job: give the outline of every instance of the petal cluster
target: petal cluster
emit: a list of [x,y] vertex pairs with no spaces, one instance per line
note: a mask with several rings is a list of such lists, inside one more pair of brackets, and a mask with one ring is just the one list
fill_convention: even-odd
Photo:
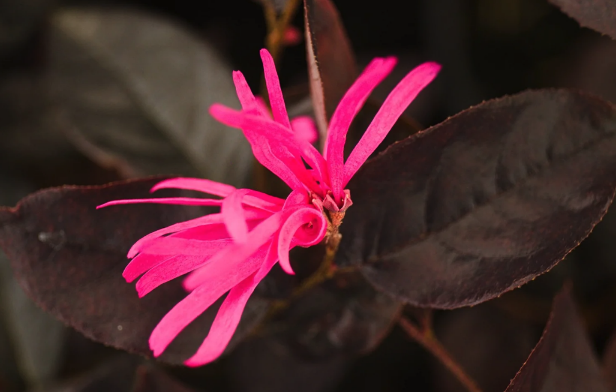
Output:
[[352,121],[376,86],[391,72],[396,63],[395,57],[373,59],[344,96],[332,116],[322,154],[309,142],[297,136],[289,121],[273,60],[267,50],[263,49],[261,55],[273,118],[269,117],[260,107],[241,73],[237,70],[233,76],[238,96],[243,110],[237,111],[216,103],[209,111],[218,120],[230,126],[242,129],[251,145],[256,159],[295,190],[304,189],[315,194],[324,201],[331,197],[334,204],[324,203],[333,210],[344,207],[345,201],[345,187],[353,176],[384,139],[402,113],[425,86],[432,81],[440,69],[438,64],[431,62],[420,65],[405,76],[389,95],[349,157],[344,162],[344,147],[348,130]]
[[292,190],[285,200],[247,189],[237,189],[231,186],[203,179],[175,178],[158,183],[151,191],[169,188],[199,191],[217,198],[156,198],[113,201],[98,207],[138,203],[156,203],[201,206],[220,206],[220,212],[181,222],[146,235],[134,244],[127,255],[131,259],[122,276],[130,283],[138,278],[136,286],[139,296],[143,296],[162,284],[184,275],[183,286],[189,294],[168,313],[153,330],[149,342],[155,356],[159,356],[182,330],[221,297],[227,293],[207,336],[195,354],[185,362],[190,366],[199,366],[215,360],[226,348],[239,322],[246,303],[258,284],[277,262],[289,274],[293,274],[288,253],[295,246],[309,247],[320,243],[340,222],[345,210],[352,204],[349,191],[345,189],[348,182],[383,140],[400,115],[417,95],[438,73],[440,66],[434,63],[425,63],[411,71],[392,91],[357,145],[345,161],[343,151],[347,133],[353,119],[375,87],[390,73],[397,61],[393,58],[376,58],[370,63],[345,95],[332,116],[322,154],[311,144],[316,141],[317,133],[313,122],[305,116],[289,120],[272,57],[265,49],[261,53],[271,109],[271,114],[264,103],[253,95],[243,75],[237,71],[232,75],[243,110],[239,111],[216,104],[211,107],[211,114],[221,122],[241,129],[251,145],[256,159],[283,180]]
[[151,191],[168,188],[194,190],[222,197],[222,199],[180,198],[163,198],[119,200],[103,204],[99,208],[122,204],[149,203],[212,206],[221,206],[221,212],[178,223],[151,233],[137,241],[130,249],[128,255],[132,259],[122,274],[129,283],[140,277],[135,286],[140,298],[160,285],[188,273],[182,284],[189,294],[164,317],[152,332],[149,342],[155,356],[160,355],[178,334],[225,293],[229,292],[217,314],[208,335],[196,353],[185,364],[198,366],[210,362],[220,356],[229,342],[238,324],[245,305],[257,285],[278,261],[285,270],[292,272],[289,260],[289,250],[296,246],[311,246],[323,241],[327,228],[327,222],[321,211],[310,204],[306,193],[294,191],[284,200],[251,190],[241,189],[207,180],[187,178],[175,178],[158,183]]

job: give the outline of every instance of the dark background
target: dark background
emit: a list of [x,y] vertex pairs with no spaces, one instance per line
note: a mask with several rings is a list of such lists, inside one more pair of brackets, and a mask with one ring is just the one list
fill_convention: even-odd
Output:
[[[422,61],[433,60],[442,64],[444,69],[433,85],[413,104],[408,113],[425,126],[433,125],[462,110],[485,100],[530,89],[553,87],[581,87],[616,103],[616,43],[580,25],[543,0],[484,0],[364,1],[336,0],[336,4],[360,65],[366,64],[373,56],[396,55],[401,60],[394,74],[375,95],[381,99],[403,74]],[[203,1],[95,1],[3,0],[0,4],[0,205],[14,205],[18,199],[37,189],[65,184],[102,184],[122,177],[116,169],[102,167],[76,149],[71,141],[56,133],[46,112],[44,79],[48,65],[49,14],[67,6],[138,7],[178,21],[215,46],[234,68],[242,70],[255,91],[259,86],[262,69],[257,51],[264,46],[266,26],[261,5],[251,0]],[[552,297],[566,281],[572,281],[574,294],[597,350],[600,354],[616,323],[616,265],[615,254],[616,216],[610,212],[585,242],[553,270],[524,287],[477,307],[436,313],[437,334],[450,351],[487,392],[504,390],[536,343],[549,314]],[[90,341],[35,310],[11,279],[9,270],[4,267],[0,298],[0,391],[43,390],[87,372],[124,354]],[[332,375],[336,391],[460,391],[455,379],[396,326],[377,349]],[[168,368],[169,372],[191,386],[203,391],[268,390],[267,386],[241,386],[242,368],[227,358],[201,369]],[[278,67],[283,88],[291,95],[308,93],[304,42],[285,49]],[[297,13],[292,24],[302,28],[302,12]],[[112,378],[126,377],[114,369]],[[104,391],[116,388],[100,386]]]

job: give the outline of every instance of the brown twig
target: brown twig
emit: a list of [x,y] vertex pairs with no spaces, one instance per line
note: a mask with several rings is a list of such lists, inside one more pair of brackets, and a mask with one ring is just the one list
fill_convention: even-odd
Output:
[[399,322],[400,326],[405,330],[408,335],[420,344],[440,361],[458,380],[469,392],[482,392],[476,383],[451,356],[438,340],[435,335],[431,327],[427,321],[422,322],[423,328],[418,327],[411,321],[404,317],[400,317]]

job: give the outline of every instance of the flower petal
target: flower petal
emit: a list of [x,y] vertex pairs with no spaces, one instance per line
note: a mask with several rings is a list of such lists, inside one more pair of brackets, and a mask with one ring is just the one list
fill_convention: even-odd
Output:
[[146,295],[157,287],[161,285],[198,268],[208,261],[208,257],[204,256],[187,256],[182,254],[170,258],[150,269],[137,281],[136,289],[140,298]]
[[[321,193],[321,188],[312,175],[304,166],[300,157],[305,156],[307,162],[318,172],[326,173],[326,163],[318,151],[310,144],[297,138],[286,128],[262,116],[257,116],[234,110],[215,103],[210,109],[211,114],[219,121],[230,126],[243,129],[249,140],[260,138],[259,151],[253,148],[255,156],[261,163],[281,178],[293,189],[303,189],[303,184],[314,192]],[[260,156],[265,152],[267,157],[272,157],[268,164],[262,162]],[[289,170],[292,174],[294,182],[287,180]]]
[[162,181],[155,185],[151,190],[151,193],[161,189],[177,189],[194,190],[218,196],[225,197],[237,189],[230,185],[205,179],[189,178],[183,178],[179,177]]
[[148,234],[137,241],[130,249],[127,257],[132,258],[145,246],[152,240],[162,236],[168,234],[196,227],[206,226],[214,224],[222,223],[222,215],[218,213],[216,214],[212,214],[177,223],[167,227],[160,229]]
[[284,199],[282,199],[260,192],[252,190],[248,190],[247,194],[243,200],[243,204],[246,205],[274,212],[278,212],[284,203]]
[[[293,244],[295,235],[304,225],[309,225],[315,222],[315,218],[321,224],[318,226],[326,228],[327,224],[320,221],[324,219],[321,213],[312,207],[304,207],[289,214],[281,228],[278,239],[278,258],[280,266],[287,274],[294,275],[289,258],[289,251],[296,244]],[[324,238],[325,232],[324,230],[318,230],[322,235],[319,241]]]
[[259,270],[236,286],[231,290],[221,306],[206,338],[195,354],[184,363],[188,366],[200,366],[213,361],[219,357],[224,351],[231,339],[241,319],[241,316],[248,300],[261,280],[267,275],[276,262],[276,240],[270,246],[265,261]]
[[291,127],[288,116],[277,73],[273,59],[270,53],[265,49],[261,49],[260,53],[264,69],[264,76],[268,92],[270,104],[274,120],[288,129],[292,128]]
[[203,241],[193,240],[171,237],[165,237],[158,240],[156,245],[165,244],[156,249],[161,254],[165,254],[176,255],[156,265],[143,275],[137,283],[136,288],[140,297],[142,297],[160,285],[192,271],[202,266],[210,260],[212,256],[226,247],[232,244],[234,240],[228,239],[209,241]]
[[[280,178],[292,189],[297,189],[302,187],[301,181],[299,181],[293,172],[281,161],[280,157],[273,153],[266,137],[260,134],[252,132],[250,129],[237,126],[235,128],[240,128],[251,145],[255,159],[260,163]],[[241,73],[236,71],[233,75],[237,93],[244,112],[259,116],[262,116],[258,107],[255,99],[245,79]],[[229,109],[219,104],[215,104],[210,107],[210,114],[217,120],[229,126],[229,121],[234,115],[234,111],[228,112]],[[277,124],[273,121],[272,124]]]
[[[153,330],[149,340],[150,347],[153,351],[154,356],[159,356],[179,333],[226,292],[240,283],[260,268],[265,258],[268,247],[263,246],[252,259],[253,263],[241,263],[227,264],[224,259],[217,263],[217,268],[211,268],[209,278],[201,285],[194,290],[168,312]],[[206,265],[211,265],[214,261],[213,259]]]
[[233,239],[227,238],[208,240],[193,239],[170,236],[159,238],[145,249],[141,254],[162,255],[166,255],[170,256],[174,255],[199,256],[209,257],[223,249],[227,246],[234,243]]
[[374,151],[386,136],[402,113],[420,92],[425,87],[434,79],[441,68],[439,64],[432,62],[428,62],[417,67],[407,74],[388,96],[361,139],[351,153],[344,165],[344,181],[341,188],[344,188],[349,181],[361,166]]
[[122,275],[125,280],[130,283],[138,277],[150,269],[161,263],[174,257],[170,255],[163,255],[139,254],[131,260],[123,272]]
[[242,203],[243,199],[250,191],[246,189],[239,189],[224,199],[221,209],[221,213],[228,232],[235,241],[241,243],[246,242],[248,233],[248,228]]
[[308,116],[297,116],[291,120],[291,127],[295,133],[296,137],[311,144],[316,142],[318,138],[318,131],[314,122],[312,118]]
[[98,209],[116,205],[149,203],[158,204],[192,205],[195,206],[221,206],[224,200],[218,199],[205,199],[181,197],[177,197],[173,198],[158,198],[136,199],[114,200],[95,207]]
[[257,226],[249,233],[245,243],[237,243],[230,245],[213,256],[209,263],[187,276],[183,283],[185,289],[189,291],[195,289],[210,280],[212,274],[217,274],[211,271],[217,268],[219,260],[224,261],[224,265],[242,264],[241,262],[245,260],[250,259],[253,254],[265,244],[270,242],[275,233],[280,229],[282,222],[282,213],[275,213]]
[[332,183],[332,191],[337,202],[341,197],[341,193],[344,186],[344,146],[349,128],[353,120],[373,90],[392,70],[396,63],[396,59],[392,57],[388,58],[377,58],[373,59],[358,78],[344,95],[333,114],[328,129],[327,139],[324,148],[324,155],[326,159]]

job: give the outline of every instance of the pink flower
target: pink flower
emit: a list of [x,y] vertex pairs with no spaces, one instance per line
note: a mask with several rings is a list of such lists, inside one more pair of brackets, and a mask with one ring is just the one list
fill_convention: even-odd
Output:
[[190,366],[203,365],[218,358],[227,346],[238,324],[247,301],[258,284],[277,262],[288,274],[293,274],[289,259],[289,250],[296,246],[308,247],[319,243],[329,236],[335,236],[345,211],[352,203],[349,191],[344,188],[363,163],[380,144],[403,111],[417,95],[438,73],[440,66],[434,63],[425,63],[411,71],[392,91],[359,142],[345,162],[342,154],[347,132],[352,120],[372,91],[392,70],[396,62],[394,58],[376,58],[366,68],[342,99],[331,119],[323,155],[311,144],[316,138],[315,126],[310,119],[303,117],[289,121],[273,60],[265,49],[261,52],[272,113],[271,117],[265,105],[253,95],[241,73],[237,70],[233,75],[242,110],[238,111],[217,104],[212,106],[211,113],[217,120],[234,127],[241,128],[251,145],[256,159],[283,180],[293,190],[285,200],[247,189],[237,189],[232,186],[202,179],[174,178],[159,183],[151,191],[167,188],[197,190],[223,199],[179,198],[160,198],[112,201],[101,206],[136,203],[158,203],[209,206],[221,206],[220,212],[173,225],[149,234],[135,243],[127,255],[132,258],[122,275],[129,283],[141,276],[136,285],[140,298],[162,284],[188,273],[182,284],[189,294],[164,316],[152,332],[149,342],[155,356],[159,356],[180,332],[225,293],[229,293],[221,306],[206,338],[195,354],[184,363]]

